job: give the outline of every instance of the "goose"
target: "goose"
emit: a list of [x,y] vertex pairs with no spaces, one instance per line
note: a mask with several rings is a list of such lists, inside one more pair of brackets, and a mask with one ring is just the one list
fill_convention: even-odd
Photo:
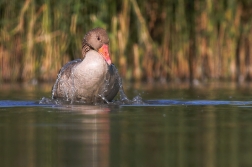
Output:
[[104,29],[100,28],[96,28],[89,31],[84,37],[82,43],[82,53],[83,59],[77,59],[69,62],[62,67],[58,74],[57,79],[52,89],[52,99],[61,99],[65,101],[78,102],[86,103],[91,104],[103,102],[111,102],[118,92],[120,87],[120,77],[116,68],[112,62],[110,57],[109,46],[109,38],[107,33]]

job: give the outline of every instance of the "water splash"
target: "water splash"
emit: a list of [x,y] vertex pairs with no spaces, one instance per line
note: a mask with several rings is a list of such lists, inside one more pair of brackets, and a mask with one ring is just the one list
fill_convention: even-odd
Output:
[[[55,96],[57,91],[58,85],[61,85],[63,87],[70,87],[70,89],[64,89],[63,91],[64,96],[63,100],[66,101],[73,103],[74,101],[75,92],[76,92],[74,85],[74,78],[73,76],[75,68],[74,67],[79,64],[82,60],[81,59],[77,59],[72,61],[71,61],[67,63],[67,64],[63,66],[59,72],[55,83],[53,87],[52,88],[52,99],[55,99]],[[67,78],[62,78],[62,74],[64,74],[66,70],[70,70],[70,74],[69,78],[71,82],[71,85],[69,85],[63,86],[67,83],[68,83]]]
[[44,97],[42,97],[42,98],[38,103],[42,105],[60,105],[64,104],[64,101],[63,100],[53,99],[48,98]]
[[135,97],[131,100],[129,100],[124,91],[123,86],[122,79],[117,69],[115,69],[117,68],[113,66],[113,67],[115,71],[115,73],[117,76],[119,84],[119,93],[120,101],[114,102],[117,104],[124,104],[128,105],[133,104],[148,104],[143,101],[141,96],[139,95]]

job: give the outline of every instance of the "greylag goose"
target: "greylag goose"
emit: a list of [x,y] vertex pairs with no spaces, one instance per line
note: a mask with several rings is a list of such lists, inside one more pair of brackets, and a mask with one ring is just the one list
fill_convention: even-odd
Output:
[[109,40],[108,35],[104,29],[100,28],[96,28],[91,30],[84,36],[82,44],[82,53],[83,59],[79,59],[71,61],[64,65],[59,72],[57,79],[52,89],[52,99],[61,99],[66,101],[88,103],[94,103],[107,102],[112,101],[117,94],[120,87],[119,83],[120,77],[116,68],[112,63],[109,52]]

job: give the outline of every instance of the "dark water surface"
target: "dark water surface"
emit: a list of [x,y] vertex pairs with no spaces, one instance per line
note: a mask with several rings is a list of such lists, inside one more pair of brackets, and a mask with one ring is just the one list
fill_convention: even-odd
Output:
[[6,167],[78,167],[143,167],[190,166],[194,167],[211,166],[229,167],[252,166],[252,84],[237,85],[233,83],[222,83],[202,84],[192,88],[186,84],[140,84],[125,84],[125,91],[130,99],[140,94],[147,104],[143,105],[99,105],[95,106],[85,105],[45,105],[37,104],[42,97],[49,97],[52,84],[42,85],[0,85],[0,167]]

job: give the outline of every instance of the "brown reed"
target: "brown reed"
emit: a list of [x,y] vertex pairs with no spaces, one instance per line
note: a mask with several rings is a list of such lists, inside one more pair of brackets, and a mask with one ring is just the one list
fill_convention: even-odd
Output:
[[81,58],[81,39],[89,29],[99,26],[105,28],[109,31],[112,60],[118,68],[123,78],[137,80],[159,81],[176,80],[188,80],[192,81],[199,80],[234,80],[241,82],[252,79],[252,48],[252,33],[251,26],[252,2],[248,0],[196,0],[192,1],[182,0],[158,0],[154,1],[126,0],[122,1],[102,0],[99,4],[95,4],[90,0],[84,2],[78,1],[60,1],[56,3],[48,0],[44,1],[30,0],[20,1],[14,0],[9,4],[7,0],[3,0],[0,6],[0,81],[30,81],[34,80],[47,81],[55,80],[58,71],[64,63],[75,58]]

